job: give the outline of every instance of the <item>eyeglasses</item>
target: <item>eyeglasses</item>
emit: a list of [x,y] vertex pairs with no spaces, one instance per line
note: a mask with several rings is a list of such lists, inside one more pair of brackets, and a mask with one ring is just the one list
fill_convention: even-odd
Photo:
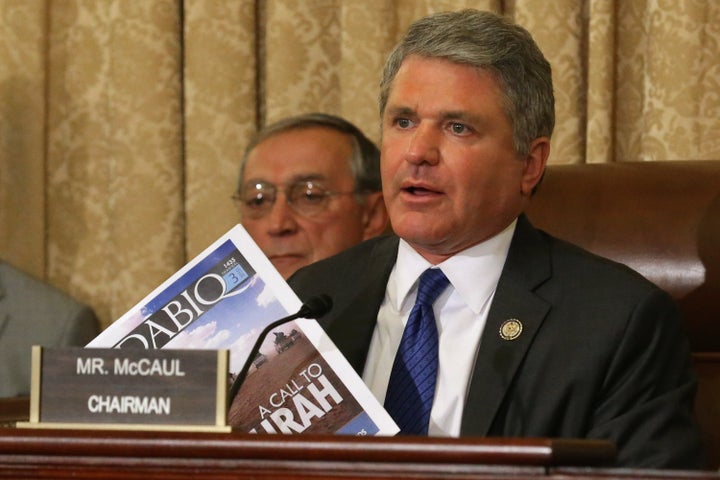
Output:
[[[284,192],[287,204],[298,214],[309,217],[319,214],[327,208],[330,197],[340,195],[349,195],[357,193],[355,190],[347,192],[336,192],[330,191],[315,181],[309,180],[302,180],[286,186]],[[268,182],[259,181],[246,184],[241,190],[231,196],[242,216],[257,219],[262,217],[269,213],[277,198],[278,187]]]

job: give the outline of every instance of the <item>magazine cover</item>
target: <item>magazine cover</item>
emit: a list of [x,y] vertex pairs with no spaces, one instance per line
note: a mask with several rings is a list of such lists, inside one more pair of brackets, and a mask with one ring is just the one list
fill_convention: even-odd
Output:
[[[271,323],[298,311],[303,304],[240,224],[236,225],[162,284],[89,343],[86,348],[207,349],[226,349],[230,351],[228,386],[244,366],[262,330]],[[228,422],[232,427],[249,432],[300,433],[304,432],[364,435],[394,435],[399,430],[391,418],[330,340],[315,320],[299,319],[279,326],[268,334],[254,358],[245,381],[230,403]]]

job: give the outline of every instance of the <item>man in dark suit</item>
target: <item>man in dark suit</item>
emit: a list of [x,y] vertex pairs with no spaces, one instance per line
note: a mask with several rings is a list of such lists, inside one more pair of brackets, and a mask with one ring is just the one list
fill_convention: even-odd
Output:
[[[374,239],[298,271],[288,282],[303,300],[316,294],[330,294],[335,305],[321,324],[380,401],[386,401],[386,391],[397,388],[395,366],[408,364],[404,346],[418,296],[418,277],[428,269],[441,270],[450,283],[431,304],[435,339],[421,342],[438,345],[427,368],[433,378],[431,411],[422,431],[431,435],[557,437],[608,439],[618,445],[617,465],[637,467],[697,468],[702,466],[700,435],[691,414],[695,383],[677,309],[666,293],[626,267],[598,257],[535,229],[523,213],[542,177],[550,149],[550,138],[554,125],[554,103],[550,66],[527,31],[489,12],[466,11],[433,15],[415,22],[386,62],[381,85],[382,143],[381,169],[384,195],[395,237]],[[426,379],[404,381],[425,389]],[[409,389],[388,399],[415,395]]]
[[92,310],[59,290],[5,263],[0,260],[0,397],[28,396],[30,392],[31,350],[32,345],[51,346],[83,346],[96,336],[100,330],[98,321]]

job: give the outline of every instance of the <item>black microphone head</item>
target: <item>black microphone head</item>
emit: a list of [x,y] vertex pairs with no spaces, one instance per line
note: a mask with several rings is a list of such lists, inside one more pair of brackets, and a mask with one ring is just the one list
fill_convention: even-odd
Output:
[[299,315],[304,318],[316,319],[320,318],[326,314],[332,309],[333,303],[332,299],[327,294],[323,294],[311,297],[304,302],[299,312]]

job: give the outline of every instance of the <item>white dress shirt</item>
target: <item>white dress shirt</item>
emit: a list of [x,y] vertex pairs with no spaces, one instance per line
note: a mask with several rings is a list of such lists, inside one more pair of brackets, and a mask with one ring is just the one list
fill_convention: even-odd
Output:
[[[496,236],[461,252],[437,265],[449,279],[450,284],[433,305],[439,336],[439,369],[429,429],[430,436],[459,436],[462,416],[469,382],[490,305],[505,261],[516,223],[514,222]],[[384,300],[380,308],[363,375],[363,379],[378,400],[383,403],[394,359],[402,336],[403,330],[416,299],[418,278],[423,271],[433,266],[401,238],[396,263],[389,277]]]

